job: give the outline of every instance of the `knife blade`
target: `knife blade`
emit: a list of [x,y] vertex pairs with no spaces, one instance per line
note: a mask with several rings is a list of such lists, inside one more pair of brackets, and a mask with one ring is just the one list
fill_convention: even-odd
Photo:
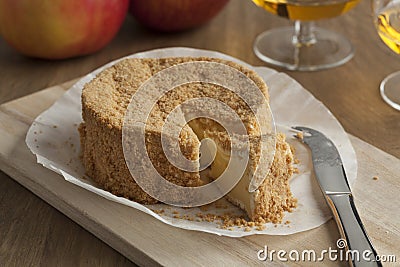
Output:
[[351,190],[346,175],[342,160],[336,147],[332,141],[319,131],[307,127],[297,126],[292,128],[302,132],[304,136],[293,135],[311,148],[312,160],[315,174],[326,201],[331,210],[338,227],[341,237],[345,240],[346,258],[351,266],[382,266],[377,253],[370,240],[356,208]]

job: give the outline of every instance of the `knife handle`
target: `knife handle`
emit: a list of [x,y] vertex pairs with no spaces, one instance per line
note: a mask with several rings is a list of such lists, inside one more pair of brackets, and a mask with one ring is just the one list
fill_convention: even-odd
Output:
[[[348,258],[342,257],[348,260],[351,265],[355,267],[362,266],[383,266],[377,257],[377,253],[372,244],[363,225],[355,206],[352,194],[332,194],[326,196],[327,201],[332,211],[340,232],[341,237],[346,240],[347,244],[343,242],[340,246],[339,239],[337,243],[338,248],[346,248],[346,252],[345,256],[349,254]],[[350,253],[353,255],[358,253],[353,251],[358,251],[359,261],[356,256],[350,257]]]

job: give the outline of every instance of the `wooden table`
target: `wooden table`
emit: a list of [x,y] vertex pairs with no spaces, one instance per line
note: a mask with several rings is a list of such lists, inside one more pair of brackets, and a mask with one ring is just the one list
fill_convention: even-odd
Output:
[[[265,65],[252,53],[252,44],[256,35],[267,29],[288,25],[288,21],[269,14],[253,5],[251,1],[231,0],[225,10],[211,22],[200,28],[186,32],[170,34],[157,34],[142,28],[131,17],[127,18],[120,32],[110,45],[94,55],[61,61],[45,61],[23,57],[5,44],[4,40],[0,38],[0,104],[11,100],[83,75],[111,60],[133,53],[160,47],[183,46],[200,48],[220,51],[243,60],[253,65]],[[400,158],[400,113],[387,105],[381,100],[378,89],[380,81],[393,71],[400,70],[400,58],[393,53],[380,41],[373,24],[369,1],[363,1],[356,8],[347,14],[335,19],[319,22],[319,25],[343,34],[348,37],[356,48],[356,56],[344,66],[317,72],[285,72],[297,80],[327,106],[343,125],[346,131],[395,156]],[[133,263],[14,181],[5,174],[0,171],[0,264],[22,266],[52,265],[67,266],[81,265],[104,266],[129,266]]]

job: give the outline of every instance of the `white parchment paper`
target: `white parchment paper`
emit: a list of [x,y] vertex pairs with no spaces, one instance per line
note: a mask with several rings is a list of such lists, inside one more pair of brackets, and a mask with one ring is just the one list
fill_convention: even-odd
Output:
[[[185,229],[194,230],[232,237],[238,237],[256,234],[286,235],[308,230],[319,226],[332,217],[313,174],[310,151],[292,136],[294,132],[289,128],[293,126],[306,126],[321,131],[335,143],[341,155],[350,184],[353,184],[357,176],[357,164],[355,152],[345,131],[329,110],[298,83],[287,75],[265,67],[253,67],[237,59],[218,52],[187,48],[166,48],[135,54],[128,57],[145,58],[182,56],[199,56],[216,57],[238,62],[256,70],[268,85],[270,91],[271,107],[277,126],[277,131],[285,132],[287,136],[287,141],[296,148],[296,155],[300,160],[298,166],[299,174],[295,174],[290,183],[293,194],[298,200],[298,208],[291,213],[286,213],[284,220],[291,223],[277,225],[267,224],[265,229],[261,231],[253,229],[247,233],[243,228],[221,229],[217,222],[191,221],[174,217],[196,218],[196,214],[200,213],[205,214],[210,213],[222,215],[228,211],[239,215],[244,213],[238,208],[223,200],[217,205],[211,205],[205,209],[196,208],[186,209],[168,206],[164,204],[144,205],[113,195],[97,186],[92,180],[84,175],[84,169],[79,157],[80,146],[79,135],[77,129],[82,120],[81,113],[81,92],[83,85],[95,77],[97,73],[117,62],[112,62],[98,69],[84,77],[73,86],[53,105],[36,118],[30,128],[26,137],[26,142],[31,151],[36,155],[38,163],[60,174],[68,181],[110,200],[138,209],[169,225]],[[164,210],[163,214],[157,214],[153,210]]]

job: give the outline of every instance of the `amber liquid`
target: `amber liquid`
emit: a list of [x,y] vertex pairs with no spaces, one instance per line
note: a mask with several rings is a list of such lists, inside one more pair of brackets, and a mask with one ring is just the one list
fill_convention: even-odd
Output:
[[336,17],[348,11],[358,4],[359,0],[350,0],[346,1],[340,0],[336,1],[332,0],[252,0],[253,2],[267,11],[273,14],[293,20],[309,21],[329,18]]
[[400,55],[400,2],[393,5],[385,8],[379,11],[376,21],[376,25],[380,37],[387,46]]

